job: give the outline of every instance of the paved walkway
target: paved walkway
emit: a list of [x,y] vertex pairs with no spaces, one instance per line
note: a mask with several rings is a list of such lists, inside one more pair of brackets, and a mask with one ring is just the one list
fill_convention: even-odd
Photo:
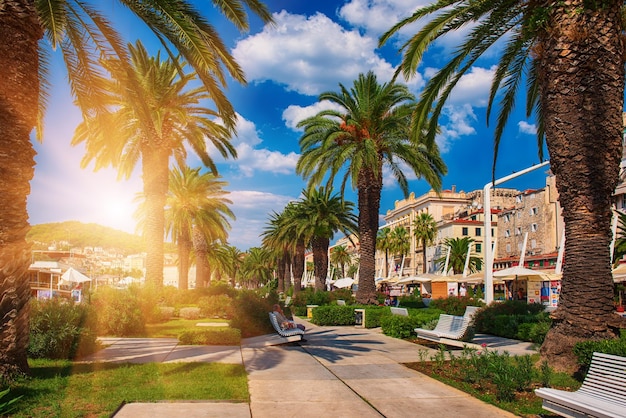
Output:
[[[506,412],[404,366],[400,363],[420,361],[420,350],[428,350],[427,359],[434,350],[381,334],[377,329],[371,330],[352,327],[318,327],[307,323],[307,343],[273,346],[266,346],[274,337],[259,337],[242,341],[242,346],[179,346],[176,339],[107,339],[109,346],[85,361],[139,362],[219,362],[243,364],[247,372],[251,403],[213,402],[185,402],[133,403],[122,405],[114,418],[207,417],[254,418],[277,417],[314,417],[329,416],[349,418],[431,416],[440,418],[468,416],[483,417],[515,417]],[[528,344],[490,337],[488,344],[495,349],[505,349],[514,355],[533,351]],[[488,341],[486,336],[477,336],[478,340]]]

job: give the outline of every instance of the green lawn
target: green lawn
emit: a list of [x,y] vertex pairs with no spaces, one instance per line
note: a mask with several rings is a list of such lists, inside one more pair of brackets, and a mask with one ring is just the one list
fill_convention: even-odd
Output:
[[191,319],[180,319],[176,318],[166,322],[157,324],[146,324],[146,334],[141,337],[156,338],[177,338],[183,331],[197,329],[207,329],[205,328],[199,327],[195,324],[203,322],[207,322],[228,323],[228,320],[222,319],[206,318],[189,320]]
[[242,365],[211,363],[185,363],[113,364],[107,363],[77,364],[67,361],[34,360],[30,362],[32,373],[32,377],[19,380],[12,385],[8,399],[23,395],[15,404],[16,408],[11,417],[108,417],[124,402],[152,402],[162,400],[223,400],[249,402],[246,372]]

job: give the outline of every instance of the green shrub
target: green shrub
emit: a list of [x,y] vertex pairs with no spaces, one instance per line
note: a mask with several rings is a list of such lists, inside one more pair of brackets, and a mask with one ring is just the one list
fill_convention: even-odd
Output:
[[175,316],[176,312],[175,308],[170,306],[161,306],[163,307],[159,307],[159,308],[161,315],[162,320],[165,322],[170,320]]
[[332,301],[341,300],[345,301],[347,305],[353,304],[354,302],[354,297],[351,289],[347,288],[341,288],[343,289],[338,289],[334,290],[329,294],[331,302]]
[[217,328],[194,330],[185,331],[180,334],[178,338],[182,345],[227,345],[232,346],[241,344],[241,332],[239,329],[223,327],[225,328]]
[[403,296],[398,299],[400,308],[401,307],[418,309],[426,307],[422,301],[421,297],[414,295],[409,295],[407,296]]
[[[121,337],[143,335],[145,332],[145,322],[142,310],[142,304],[139,299],[139,292],[134,289],[118,289],[107,287],[99,287],[97,291],[93,294],[91,301],[92,307],[97,314],[97,331],[98,335],[109,336],[117,336]],[[158,309],[157,305],[154,309]]]
[[97,350],[98,346],[95,333],[89,321],[90,310],[87,304],[77,304],[71,301],[55,299],[40,301],[34,299],[30,301],[31,307],[30,328],[28,354],[30,358],[71,359],[77,356],[89,354]]
[[[548,314],[543,311],[544,307],[540,304],[528,304],[522,301],[505,301],[503,302],[493,303],[477,312],[474,317],[474,324],[476,332],[489,334],[509,338],[515,338],[538,343],[542,342],[545,335],[551,324],[551,321]],[[522,325],[524,324],[538,324],[536,325]]]
[[429,308],[434,308],[439,309],[445,313],[451,315],[462,316],[465,312],[467,306],[485,306],[485,304],[479,300],[468,296],[464,297],[458,297],[454,296],[443,299],[433,299],[430,303]]
[[198,302],[198,306],[203,317],[212,317],[225,318],[229,319],[233,317],[233,301],[230,296],[224,294],[220,295],[213,295],[200,298]]
[[579,342],[574,345],[573,351],[577,358],[579,364],[585,367],[589,367],[591,362],[593,352],[597,352],[616,355],[626,357],[626,331],[621,329],[621,337],[618,339]]
[[375,328],[381,326],[381,318],[385,315],[389,314],[389,308],[382,306],[367,306],[369,307],[364,307],[365,311],[365,325],[364,323],[365,328]]
[[179,309],[179,317],[183,319],[190,319],[192,320],[201,318],[201,312],[200,308],[196,307],[184,307]]
[[[252,290],[241,290],[233,303],[233,317],[230,321],[230,327],[240,329],[242,338],[246,338],[275,332],[270,322],[268,313],[271,311],[273,304],[278,302],[278,296],[272,291],[268,297],[264,297]],[[284,312],[288,315],[288,310]]]
[[328,305],[331,301],[331,292],[321,290],[317,291],[313,288],[308,287],[303,290],[299,292],[293,300],[292,303],[293,306],[306,307],[306,305],[319,305],[317,306]]
[[324,326],[355,325],[355,320],[354,307],[350,306],[326,305],[328,306],[320,306],[314,309],[312,313],[311,323],[312,322],[317,325]]
[[384,334],[396,338],[405,339],[411,337],[415,328],[419,327],[420,322],[417,318],[412,316],[390,315],[385,315],[381,317],[381,329]]

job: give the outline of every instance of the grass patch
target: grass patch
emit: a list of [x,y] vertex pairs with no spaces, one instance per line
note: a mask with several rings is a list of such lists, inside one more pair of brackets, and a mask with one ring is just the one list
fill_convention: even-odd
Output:
[[148,324],[145,326],[146,334],[140,337],[155,338],[178,338],[181,333],[185,331],[189,331],[202,328],[197,326],[196,324],[202,322],[227,323],[230,321],[223,319],[206,318],[202,319],[173,319],[163,323],[152,324]]
[[11,397],[23,396],[15,403],[16,411],[11,417],[109,417],[124,402],[154,402],[164,400],[221,400],[249,402],[246,371],[242,365],[211,363],[171,363],[121,364],[101,363],[77,364],[67,361],[34,360],[30,361],[32,377],[16,381],[11,387]]

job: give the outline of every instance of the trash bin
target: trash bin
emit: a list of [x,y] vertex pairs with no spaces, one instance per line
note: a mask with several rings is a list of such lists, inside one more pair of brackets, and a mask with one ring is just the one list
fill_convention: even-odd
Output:
[[355,318],[355,326],[358,327],[365,328],[365,309],[356,309],[354,310]]
[[313,309],[319,306],[320,305],[307,305],[307,319],[311,319],[313,315],[312,314]]

